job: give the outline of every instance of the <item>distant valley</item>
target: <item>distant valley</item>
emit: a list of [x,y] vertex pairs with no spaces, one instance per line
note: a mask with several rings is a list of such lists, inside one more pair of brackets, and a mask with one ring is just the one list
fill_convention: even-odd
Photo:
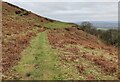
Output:
[[[90,23],[92,23],[94,27],[98,28],[107,29],[111,29],[112,28],[117,29],[118,27],[118,22],[116,21],[90,21]],[[82,22],[77,22],[76,24],[80,25]]]

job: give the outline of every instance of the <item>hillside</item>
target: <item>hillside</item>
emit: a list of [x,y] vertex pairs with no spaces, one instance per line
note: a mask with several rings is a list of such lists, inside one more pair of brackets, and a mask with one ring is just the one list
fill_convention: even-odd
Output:
[[3,79],[28,80],[72,80],[70,79],[79,80],[116,80],[117,78],[117,71],[118,67],[117,62],[118,62],[117,49],[116,47],[106,45],[99,40],[98,38],[83,31],[78,28],[81,28],[74,24],[66,23],[58,21],[45,18],[37,15],[29,11],[20,8],[11,4],[4,2],[3,3],[2,11],[3,19],[2,17],[3,22],[2,39],[3,39],[2,44],[2,53]]

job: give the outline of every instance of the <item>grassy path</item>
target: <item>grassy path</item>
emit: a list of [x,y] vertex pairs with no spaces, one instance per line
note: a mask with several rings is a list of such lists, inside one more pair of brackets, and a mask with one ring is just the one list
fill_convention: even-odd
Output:
[[[37,37],[34,38],[31,42],[29,47],[24,50],[21,54],[22,54],[22,58],[18,64],[13,68],[15,76],[14,75],[13,79],[33,80],[69,80],[73,79],[78,80],[85,80],[90,74],[95,75],[95,78],[98,79],[106,78],[107,79],[114,79],[114,77],[104,75],[99,68],[100,67],[95,66],[92,62],[89,61],[84,59],[85,58],[79,58],[75,61],[77,62],[64,62],[66,61],[61,62],[59,59],[59,52],[56,50],[52,49],[50,45],[49,44],[46,31],[43,32],[39,33],[38,33]],[[80,74],[78,70],[76,69],[75,65],[78,65],[77,64],[84,65],[85,69],[83,73]]]
[[51,80],[56,79],[64,79],[61,76],[61,72],[59,67],[58,64],[59,64],[58,61],[58,57],[56,53],[55,54],[55,50],[51,49],[51,47],[50,47],[47,39],[46,32],[41,32],[43,33],[39,33],[36,38],[32,40],[30,44],[31,44],[30,47],[29,47],[22,52],[22,56],[23,55],[21,60],[18,65],[14,67],[14,69],[19,75],[20,76],[22,77],[18,79],[36,79],[34,80],[39,79],[43,80],[47,79],[49,80],[53,79]]

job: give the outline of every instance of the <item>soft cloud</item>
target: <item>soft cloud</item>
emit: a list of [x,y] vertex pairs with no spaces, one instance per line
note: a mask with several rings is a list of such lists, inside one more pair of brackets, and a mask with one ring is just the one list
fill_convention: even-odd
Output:
[[21,7],[31,11],[40,15],[43,16],[50,18],[59,20],[69,22],[76,22],[85,20],[92,21],[90,20],[95,21],[117,21],[118,17],[118,3],[116,2],[12,2],[15,4]]
[[5,0],[3,1],[16,2],[118,2],[120,0]]

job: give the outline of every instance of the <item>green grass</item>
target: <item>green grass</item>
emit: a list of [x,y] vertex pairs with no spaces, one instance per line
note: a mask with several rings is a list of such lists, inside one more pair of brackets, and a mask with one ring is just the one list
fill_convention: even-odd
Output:
[[72,24],[65,23],[56,21],[53,22],[45,23],[44,26],[50,28],[67,28],[72,26]]
[[[50,80],[58,78],[56,79],[62,79],[61,74],[60,69],[58,65],[58,62],[57,55],[53,49],[52,50],[48,43],[47,37],[46,36],[46,32],[41,32],[43,33],[39,33],[37,37],[31,41],[31,43],[30,47],[29,47],[22,52],[23,57],[22,58],[18,65],[13,68],[22,76],[22,79],[39,79],[43,80],[47,79]],[[36,65],[39,68],[35,68]]]
[[[47,37],[46,32],[41,32],[43,33],[39,33],[30,43],[30,46],[24,50],[21,54],[22,54],[22,57],[19,63],[17,64],[19,65],[14,66],[13,70],[16,70],[12,73],[18,73],[21,78],[16,78],[18,79],[31,80],[35,80],[33,79],[38,80],[62,80],[65,79],[63,80],[79,79],[77,80],[81,79],[85,79],[85,78],[81,76],[80,77],[78,72],[77,70],[74,66],[69,63],[66,63],[66,65],[62,64],[59,59],[59,55],[60,55],[57,50],[52,49],[50,45],[49,44]],[[35,67],[36,66],[38,67]]]

